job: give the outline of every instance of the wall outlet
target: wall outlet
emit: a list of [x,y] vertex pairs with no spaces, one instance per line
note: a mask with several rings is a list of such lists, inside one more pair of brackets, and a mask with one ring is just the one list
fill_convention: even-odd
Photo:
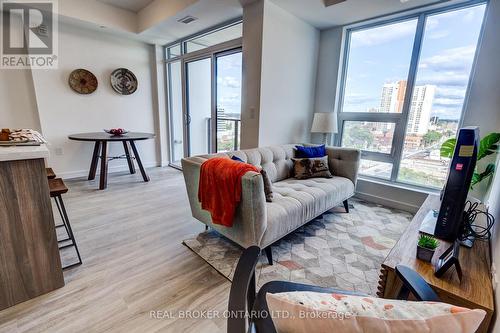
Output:
[[254,107],[251,107],[250,110],[250,119],[255,119],[255,118],[256,114],[255,116],[256,111]]
[[63,154],[63,149],[59,147],[60,148],[55,148],[55,155],[60,156],[64,155]]

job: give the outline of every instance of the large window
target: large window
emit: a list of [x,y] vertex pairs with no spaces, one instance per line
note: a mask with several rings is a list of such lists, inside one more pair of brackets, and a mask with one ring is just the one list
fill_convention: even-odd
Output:
[[444,185],[450,160],[440,157],[439,150],[441,143],[456,134],[461,118],[464,101],[486,6],[483,2],[465,6],[434,10],[401,19],[347,29],[346,48],[339,106],[339,118],[341,125],[340,138],[342,146],[360,148],[362,152],[361,175],[426,187],[440,188]]

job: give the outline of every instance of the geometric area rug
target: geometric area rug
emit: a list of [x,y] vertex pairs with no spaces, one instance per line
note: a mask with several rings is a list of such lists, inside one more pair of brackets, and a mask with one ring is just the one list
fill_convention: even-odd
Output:
[[[376,296],[381,264],[402,234],[412,218],[412,214],[363,201],[351,199],[350,213],[345,213],[344,209],[339,207],[334,208],[283,238],[272,246],[274,265],[268,265],[266,256],[262,255],[256,269],[256,281],[259,288],[268,281],[281,280],[356,291]],[[221,274],[231,281],[243,249],[212,229],[182,242],[189,248],[201,257]]]

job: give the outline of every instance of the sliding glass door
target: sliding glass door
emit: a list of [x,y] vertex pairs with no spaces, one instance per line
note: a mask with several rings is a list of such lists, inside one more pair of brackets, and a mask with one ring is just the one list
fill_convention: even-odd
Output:
[[242,69],[242,56],[241,47],[210,54],[174,61],[167,63],[170,134],[171,166],[180,167],[180,162],[183,157],[236,150],[240,148],[241,118],[241,91]]
[[186,95],[187,117],[187,128],[189,147],[189,156],[211,153],[211,121],[212,117],[211,96],[212,92],[211,65],[211,57],[198,60],[192,61],[185,63],[186,73]]
[[173,165],[180,167],[180,162],[184,155],[184,121],[182,95],[182,65],[180,60],[167,64],[167,75],[169,83],[168,88],[168,103],[170,118],[170,158]]
[[239,149],[240,142],[242,59],[241,44],[242,27],[241,20],[182,40],[165,47],[167,81],[169,132],[170,166],[181,168],[181,159],[185,157]]

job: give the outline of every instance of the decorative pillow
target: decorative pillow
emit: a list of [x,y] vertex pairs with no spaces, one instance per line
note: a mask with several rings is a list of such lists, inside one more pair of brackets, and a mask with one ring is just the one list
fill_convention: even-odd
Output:
[[332,178],[332,175],[329,170],[328,163],[328,156],[313,158],[292,158],[294,165],[294,174],[296,179],[304,179],[318,177],[328,178]]
[[[264,186],[264,190],[265,194],[266,202],[272,202],[273,197],[272,184],[268,176],[266,171],[262,168],[258,167],[263,178]],[[245,163],[243,160],[238,157],[232,154],[231,158],[232,160],[240,162]]]
[[263,178],[264,188],[265,195],[266,199],[266,202],[272,202],[273,197],[272,184],[268,176],[266,171],[263,169],[261,169],[260,172]]
[[346,333],[368,332],[375,333],[397,332],[402,333],[442,333],[446,332],[463,333],[472,333],[476,331],[486,314],[484,310],[472,310],[443,303],[435,302],[418,302],[382,299],[378,298],[348,295],[310,292],[290,292],[286,293],[267,294],[266,297],[269,309],[272,315],[274,325],[279,333],[339,332]]
[[232,160],[240,162],[245,163],[243,160],[235,155],[232,155],[231,158]]
[[296,148],[296,152],[295,154],[297,158],[309,158],[322,157],[327,155],[326,153],[325,144],[318,146],[300,146],[296,145],[295,148]]

